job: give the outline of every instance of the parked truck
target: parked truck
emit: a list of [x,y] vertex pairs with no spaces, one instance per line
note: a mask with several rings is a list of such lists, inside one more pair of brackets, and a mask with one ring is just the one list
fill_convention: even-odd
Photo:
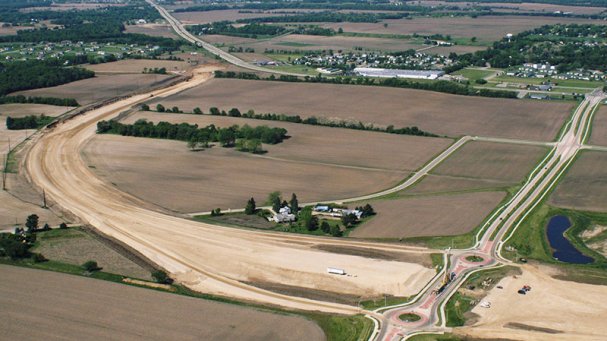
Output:
[[329,267],[328,266],[327,271],[329,274],[344,275],[346,274],[345,270],[337,268]]

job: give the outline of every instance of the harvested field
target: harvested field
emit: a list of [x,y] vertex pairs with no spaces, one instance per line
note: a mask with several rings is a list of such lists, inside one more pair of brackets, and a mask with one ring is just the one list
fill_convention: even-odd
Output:
[[5,128],[6,116],[17,117],[21,117],[31,115],[39,115],[43,114],[47,116],[55,117],[60,115],[74,108],[72,107],[68,107],[56,106],[40,104],[2,104],[0,107],[0,120],[2,120]]
[[238,44],[253,43],[258,41],[251,38],[237,37],[222,35],[213,35],[209,34],[204,36],[200,38],[207,42],[214,44],[222,44],[233,45]]
[[443,193],[463,191],[473,191],[503,188],[510,186],[512,183],[493,180],[464,178],[460,177],[440,176],[430,174],[425,177],[417,184],[411,188],[402,192],[402,194],[420,194]]
[[[454,329],[455,333],[473,339],[556,340],[603,340],[607,334],[607,327],[602,321],[607,312],[606,306],[596,302],[604,302],[607,298],[607,291],[604,286],[578,283],[558,280],[550,277],[545,268],[531,265],[522,266],[523,274],[516,278],[509,276],[503,279],[497,284],[504,289],[493,288],[484,300],[492,303],[490,309],[483,308],[478,305],[471,311],[478,316],[472,325]],[[516,292],[524,285],[530,285],[533,289],[525,296],[521,295]]]
[[421,129],[435,134],[452,136],[471,135],[550,141],[556,136],[565,118],[569,116],[571,103],[544,102],[529,100],[503,99],[461,96],[418,90],[348,85],[293,83],[228,79],[214,79],[204,84],[170,97],[153,101],[153,105],[159,102],[168,107],[176,105],[183,110],[189,111],[198,106],[206,112],[213,106],[225,109],[236,107],[243,111],[252,109],[259,113],[282,113],[307,117],[312,116],[363,122],[384,126],[392,124],[396,127],[417,126]]
[[[269,153],[258,157],[280,160],[287,160],[311,163],[367,168],[377,170],[409,172],[416,170],[450,145],[453,140],[438,138],[431,138],[388,134],[347,129],[323,127],[275,121],[271,121],[204,115],[193,115],[147,112],[139,112],[126,118],[123,123],[133,123],[141,118],[153,122],[165,121],[172,123],[180,123],[185,122],[202,126],[213,124],[218,127],[228,127],[234,125],[243,125],[247,124],[253,127],[261,125],[285,128],[291,137],[280,144],[262,146]],[[357,148],[351,148],[355,143]]]
[[[510,3],[500,2],[498,3],[483,3],[482,7],[490,7],[497,11],[504,10],[511,11],[534,12],[546,12],[550,13],[555,11],[570,12],[577,14],[592,14],[599,13],[606,9],[601,7],[570,6],[557,4],[535,3]],[[418,3],[423,6],[457,6],[461,7],[478,6],[478,3],[474,2],[449,2],[443,1],[425,0],[425,1]]]
[[555,190],[550,197],[549,203],[555,206],[580,210],[603,212],[607,211],[607,170],[607,153],[603,152],[583,151],[578,158],[570,167],[566,175],[557,186]]
[[456,45],[450,46],[437,46],[427,50],[423,50],[424,53],[432,55],[448,55],[453,52],[459,54],[471,53],[482,50],[487,48],[483,46],[478,46]]
[[97,64],[91,65],[87,65],[86,68],[94,71],[97,73],[127,73],[142,74],[145,68],[149,69],[166,67],[167,72],[181,72],[189,68],[190,64],[184,61],[158,60],[136,59],[128,59],[114,62]]
[[479,192],[450,195],[428,196],[398,199],[373,201],[372,204],[378,215],[352,231],[348,236],[360,238],[405,238],[427,236],[436,236],[457,235],[466,233],[476,228],[506,195],[502,192]]
[[6,191],[0,191],[0,201],[3,205],[0,205],[0,231],[13,231],[16,226],[24,227],[27,218],[30,214],[34,214],[38,215],[42,226],[45,223],[49,223],[49,225],[56,226],[64,220],[58,217],[49,210],[41,208],[40,205],[35,205],[21,200],[15,197],[10,193]]
[[240,10],[234,9],[232,10],[218,10],[212,11],[190,12],[185,12],[173,13],[173,16],[184,24],[200,24],[223,21],[234,21],[239,19],[243,19],[274,16],[278,15],[267,12],[243,13],[239,13]]
[[[548,25],[560,23],[579,23],[605,25],[605,21],[559,17],[515,16],[482,16],[477,18],[465,17],[441,17],[437,18],[427,17],[418,17],[411,19],[401,19],[387,20],[377,23],[328,23],[321,26],[336,29],[341,27],[346,32],[354,32],[388,34],[413,34],[428,35],[437,34],[450,35],[455,38],[466,38],[477,37],[479,41],[490,42],[501,39],[508,33],[514,34],[544,25]],[[388,26],[384,27],[385,22]]]
[[125,25],[126,29],[125,33],[145,34],[151,36],[168,38],[179,39],[179,36],[171,29],[170,25],[164,24],[142,24],[138,25]]
[[[187,122],[206,125],[228,126],[234,124],[265,125],[286,128],[292,137],[277,145],[263,145],[269,153],[262,155],[255,155],[217,147],[198,152],[189,152],[184,142],[102,135],[97,137],[87,146],[85,153],[90,163],[103,178],[129,193],[163,207],[182,212],[208,211],[214,208],[241,208],[251,195],[259,202],[263,202],[269,193],[277,190],[287,195],[293,192],[297,194],[301,202],[328,200],[370,193],[392,186],[408,176],[411,171],[418,168],[449,145],[450,141],[446,139],[401,136],[326,127],[319,127],[281,122],[241,119],[225,117],[152,113],[148,112],[134,114],[125,121],[132,122],[143,117],[152,121]],[[359,148],[352,148],[352,143],[360,143]],[[157,159],[167,161],[158,164]]]
[[106,272],[147,280],[152,280],[150,269],[146,269],[127,258],[110,247],[108,243],[102,241],[97,237],[86,231],[79,228],[70,228],[66,230],[57,229],[45,232],[41,232],[37,233],[37,242],[40,244],[32,251],[43,254],[47,259],[75,265],[80,265],[89,260],[95,260],[104,272]]
[[[238,339],[261,340],[325,340],[324,333],[315,323],[300,317],[272,313],[244,307],[182,296],[120,284],[51,272],[0,265],[0,271],[3,279],[0,284],[0,339],[95,339],[99,340],[117,338],[135,340],[165,340],[169,339],[190,340],[233,340]],[[44,284],[41,291],[40,282]]]
[[40,96],[66,98],[74,98],[82,105],[88,104],[117,96],[123,95],[136,90],[154,86],[171,79],[171,76],[166,75],[146,74],[141,74],[137,75],[131,74],[118,74],[114,75],[102,75],[54,87],[23,91],[11,95],[19,94],[27,96]]
[[602,105],[597,111],[594,116],[593,121],[591,135],[589,142],[591,144],[603,146],[607,146],[607,105]]
[[329,36],[319,36],[290,34],[292,35],[281,36],[268,40],[264,40],[241,44],[237,44],[236,46],[248,47],[253,48],[258,52],[262,52],[266,49],[285,50],[298,50],[305,51],[328,50],[332,49],[336,51],[341,50],[352,51],[357,47],[361,47],[368,50],[395,51],[399,51],[423,48],[423,45],[415,44],[408,40],[400,39],[373,38],[365,37]]
[[546,147],[538,146],[510,144],[476,141],[472,141],[467,143],[434,169],[431,173],[437,175],[491,180],[513,184],[519,182],[526,176],[548,151]]

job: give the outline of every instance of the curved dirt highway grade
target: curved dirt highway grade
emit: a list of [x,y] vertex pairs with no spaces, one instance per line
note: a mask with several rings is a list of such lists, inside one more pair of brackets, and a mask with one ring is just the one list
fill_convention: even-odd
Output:
[[[131,97],[78,116],[44,132],[26,156],[25,167],[33,183],[46,191],[47,197],[100,231],[127,244],[169,271],[181,282],[196,290],[297,309],[316,310],[334,313],[353,314],[361,311],[358,307],[317,301],[278,294],[245,284],[240,281],[260,281],[365,296],[387,294],[407,296],[417,293],[434,275],[436,271],[418,264],[374,259],[320,251],[312,247],[324,244],[364,247],[405,253],[409,248],[400,246],[252,231],[214,226],[172,216],[146,209],[144,203],[95,177],[82,159],[81,150],[95,134],[97,121],[111,118],[154,95],[167,96],[199,84],[210,78],[212,69],[207,68],[204,73],[199,70],[191,80],[165,89]],[[328,275],[326,267],[344,268],[349,273],[345,276]]]

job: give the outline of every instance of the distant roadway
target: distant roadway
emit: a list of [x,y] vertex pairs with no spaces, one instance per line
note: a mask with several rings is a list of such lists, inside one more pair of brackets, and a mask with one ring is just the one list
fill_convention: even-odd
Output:
[[211,53],[232,64],[243,68],[255,71],[294,76],[306,76],[305,74],[301,74],[270,69],[248,63],[237,57],[210,44],[188,32],[184,25],[174,17],[163,7],[157,4],[152,0],[146,0],[150,5],[154,7],[171,26],[176,33],[184,39],[189,42],[203,48]]

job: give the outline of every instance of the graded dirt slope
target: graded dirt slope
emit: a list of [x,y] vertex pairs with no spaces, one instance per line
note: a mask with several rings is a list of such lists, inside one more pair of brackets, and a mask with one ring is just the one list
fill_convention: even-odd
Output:
[[[484,300],[491,303],[491,308],[474,307],[472,312],[478,315],[478,319],[470,326],[455,329],[456,333],[476,339],[540,340],[604,340],[607,333],[607,326],[603,321],[607,313],[606,305],[599,303],[607,301],[607,291],[605,286],[584,284],[553,279],[546,273],[544,269],[533,266],[524,266],[522,275],[517,278],[507,277],[503,279],[498,283],[503,289],[494,288]],[[516,292],[524,285],[530,285],[532,289],[525,295],[521,295]]]
[[182,296],[98,280],[51,272],[0,265],[0,273],[3,279],[0,283],[0,339],[23,340],[58,340],[79,339],[100,340],[104,339],[155,340],[235,340],[239,339],[254,340],[324,340],[325,336],[321,329],[311,321],[299,317],[272,313],[249,308]]
[[550,197],[549,203],[558,207],[601,212],[607,211],[607,153],[603,152],[583,151],[570,167],[566,175],[557,186],[555,190]]
[[480,224],[483,220],[506,195],[502,192],[479,192],[450,195],[430,196],[385,200],[379,200],[371,202],[378,215],[351,232],[348,236],[363,238],[404,238],[426,236],[439,236],[463,234],[470,231]]
[[588,143],[594,145],[607,146],[607,105],[602,105],[597,111],[594,116],[593,121],[591,135],[590,139]]
[[540,160],[547,151],[547,148],[539,146],[509,144],[489,142],[473,141],[467,143],[437,167],[431,173],[436,175],[491,180],[509,183],[515,183],[521,181]]
[[281,143],[274,145],[263,144],[263,148],[268,151],[267,158],[327,164],[370,168],[380,170],[407,171],[413,171],[417,169],[448,147],[454,141],[443,138],[435,138],[388,134],[382,133],[316,126],[283,122],[203,115],[174,114],[151,112],[139,112],[122,121],[126,123],[133,123],[141,118],[153,122],[165,121],[172,123],[182,123],[197,124],[201,127],[212,124],[218,127],[226,127],[234,125],[264,126],[285,128],[290,137]]
[[232,21],[240,19],[244,19],[262,17],[275,16],[280,14],[265,13],[261,12],[253,13],[241,13],[237,8],[232,10],[219,10],[211,11],[189,12],[181,12],[173,13],[173,16],[178,20],[184,24],[201,24],[222,21]]
[[441,93],[417,90],[346,85],[293,83],[228,79],[213,79],[207,83],[183,92],[177,95],[152,101],[152,107],[157,103],[162,103],[167,107],[176,105],[183,110],[190,111],[195,107],[200,107],[206,112],[214,106],[227,110],[235,106],[242,111],[252,109],[259,113],[283,113],[305,117],[312,116],[341,119],[387,126],[391,124],[396,127],[417,126],[421,129],[440,135],[457,136],[469,134],[475,135],[550,141],[556,136],[564,120],[569,114],[571,104],[564,103],[509,99],[501,99],[450,95]]
[[81,106],[109,98],[126,94],[132,91],[159,84],[171,78],[172,77],[167,75],[147,74],[118,74],[114,75],[102,75],[54,87],[23,91],[11,95],[19,94],[27,96],[39,96],[65,98],[73,98],[77,100]]

